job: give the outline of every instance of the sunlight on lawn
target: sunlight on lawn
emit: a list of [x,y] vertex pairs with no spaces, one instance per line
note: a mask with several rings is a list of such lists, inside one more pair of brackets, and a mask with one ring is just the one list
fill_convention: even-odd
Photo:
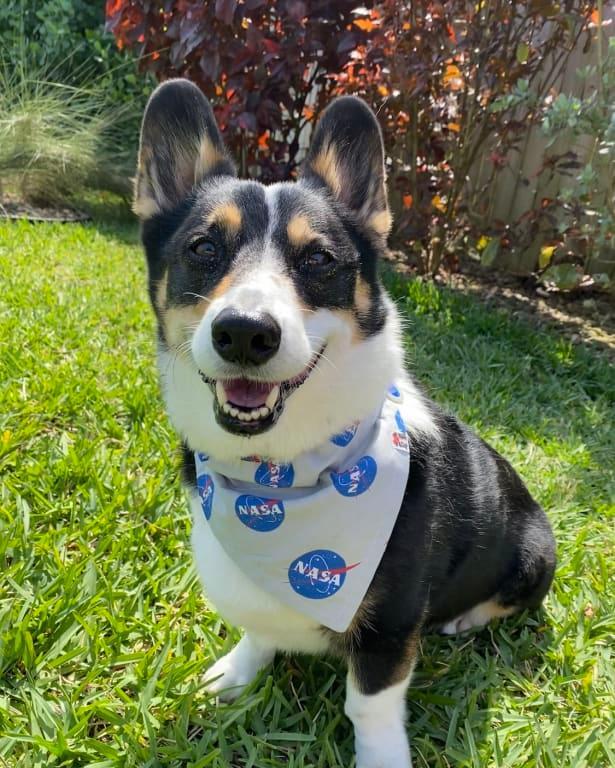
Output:
[[[352,753],[351,727],[342,714],[344,678],[336,661],[284,658],[234,705],[217,708],[201,691],[200,677],[211,661],[229,649],[236,636],[209,610],[194,577],[189,548],[189,519],[177,478],[177,441],[167,421],[157,387],[154,326],[146,294],[144,261],[132,225],[39,225],[0,223],[0,518],[2,530],[0,761],[9,766],[348,766]],[[613,709],[615,690],[612,660],[615,625],[612,584],[615,562],[613,519],[615,495],[614,372],[604,359],[566,343],[554,333],[536,331],[469,298],[428,286],[388,279],[399,307],[408,312],[407,349],[412,368],[436,400],[462,417],[511,460],[554,522],[560,560],[556,582],[542,613],[503,621],[485,630],[455,638],[427,637],[409,699],[409,729],[415,766],[517,766],[594,768],[615,764]]]

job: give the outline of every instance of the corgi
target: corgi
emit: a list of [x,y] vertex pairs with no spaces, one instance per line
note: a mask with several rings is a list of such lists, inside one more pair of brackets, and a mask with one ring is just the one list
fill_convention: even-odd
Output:
[[357,97],[337,97],[321,115],[297,181],[269,185],[238,179],[207,99],[193,83],[178,78],[161,84],[152,94],[143,117],[134,202],[148,264],[149,292],[158,327],[158,360],[162,390],[169,415],[183,443],[183,480],[193,517],[192,542],[197,569],[209,599],[225,620],[245,630],[240,642],[206,672],[206,688],[221,699],[233,699],[282,651],[341,655],[348,665],[345,711],[354,727],[357,768],[409,768],[411,759],[405,723],[405,698],[424,631],[460,632],[541,603],[550,586],[556,563],[554,538],[547,517],[508,462],[469,429],[430,400],[405,369],[399,315],[378,278],[378,263],[386,251],[391,219],[387,201],[383,139],[374,113]]

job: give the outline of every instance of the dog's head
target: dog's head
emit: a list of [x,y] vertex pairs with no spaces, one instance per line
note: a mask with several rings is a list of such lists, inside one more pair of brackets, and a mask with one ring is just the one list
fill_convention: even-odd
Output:
[[158,319],[163,387],[172,420],[191,447],[229,459],[253,453],[286,460],[325,441],[328,437],[377,407],[387,386],[401,371],[396,319],[376,274],[379,255],[384,251],[391,220],[386,200],[383,143],[375,116],[360,99],[340,97],[324,112],[316,129],[298,182],[269,185],[237,179],[209,104],[199,89],[185,80],[171,80],[158,87],[150,99],[143,120],[134,209],[142,220],[142,237],[148,257],[151,299]]

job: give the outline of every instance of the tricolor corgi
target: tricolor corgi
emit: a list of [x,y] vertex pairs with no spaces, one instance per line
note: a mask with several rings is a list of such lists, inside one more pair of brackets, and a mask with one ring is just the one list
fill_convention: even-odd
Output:
[[405,724],[405,700],[422,632],[435,629],[451,634],[542,603],[555,569],[555,542],[546,516],[507,461],[459,421],[428,399],[405,370],[398,313],[378,278],[378,262],[386,251],[391,219],[387,202],[382,135],[374,115],[364,102],[351,96],[335,99],[320,118],[298,181],[267,185],[237,178],[207,99],[195,85],[181,79],[164,82],[151,96],[143,118],[134,208],[140,219],[149,272],[149,292],[157,320],[161,385],[169,415],[183,442],[184,484],[193,515],[193,554],[208,597],[224,619],[244,629],[241,641],[206,672],[207,690],[223,699],[237,696],[279,652],[336,653],[348,666],[345,712],[354,725],[357,768],[407,768],[412,763]]

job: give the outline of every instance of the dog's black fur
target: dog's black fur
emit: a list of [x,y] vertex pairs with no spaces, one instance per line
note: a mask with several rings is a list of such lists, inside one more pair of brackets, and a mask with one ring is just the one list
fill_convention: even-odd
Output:
[[[429,401],[427,405],[438,434],[410,433],[411,461],[408,485],[396,525],[364,603],[347,634],[329,632],[332,648],[346,656],[364,693],[376,693],[406,676],[412,666],[418,634],[428,628],[441,627],[481,603],[492,602],[503,611],[538,607],[549,588],[555,570],[555,545],[548,519],[508,462],[464,425]],[[207,102],[191,85],[179,84],[156,91],[144,120],[137,196],[154,200],[143,218],[143,242],[148,256],[151,301],[159,321],[159,339],[164,348],[171,346],[165,322],[174,309],[198,304],[197,296],[208,296],[231,270],[240,271],[260,258],[258,248],[269,223],[262,186],[236,180]],[[284,268],[307,310],[326,307],[353,317],[358,338],[366,339],[381,331],[388,315],[376,265],[386,246],[386,233],[375,218],[387,212],[381,134],[372,112],[358,99],[347,98],[336,101],[320,121],[300,182],[283,189],[279,196],[278,224],[273,237],[286,262]],[[233,237],[218,228],[205,234],[217,241],[219,257],[214,265],[196,261],[187,244],[203,234],[204,213],[209,210],[212,191],[238,208],[243,226]],[[300,249],[288,241],[287,223],[296,214],[309,214],[315,227],[333,246],[335,261],[325,270],[315,270],[307,258],[319,242]],[[178,169],[176,142],[194,146],[206,136],[214,160],[193,185],[183,179],[185,169]],[[202,447],[185,443],[183,450],[184,484],[195,487],[194,450]],[[149,189],[152,158],[156,158],[159,189]],[[167,291],[161,299],[159,292],[164,278]],[[357,286],[363,285],[361,302],[357,298]]]

